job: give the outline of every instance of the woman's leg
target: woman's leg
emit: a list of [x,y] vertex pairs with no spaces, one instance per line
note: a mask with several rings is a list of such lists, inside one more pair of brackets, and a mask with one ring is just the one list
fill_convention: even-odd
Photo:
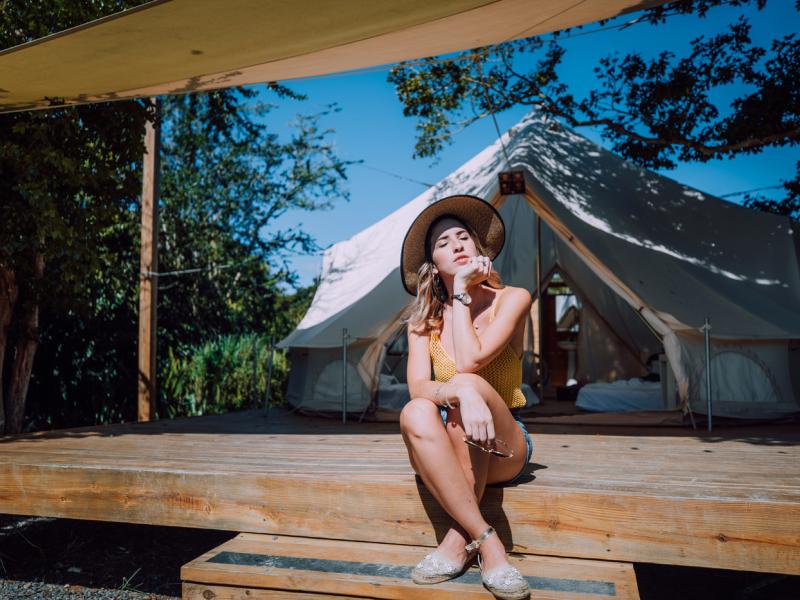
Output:
[[401,433],[406,444],[412,466],[434,497],[452,518],[458,522],[473,540],[489,527],[480,512],[472,484],[466,479],[455,451],[442,424],[438,406],[429,400],[417,398],[410,401],[403,409],[400,416]]
[[[514,459],[502,459],[488,454],[463,443],[464,432],[459,409],[449,410],[447,435],[468,487],[472,490],[476,505],[480,503],[486,484],[510,479],[519,471],[525,458],[527,449],[524,438],[506,405],[491,385],[479,376],[472,374],[460,374],[450,381],[474,386],[486,401],[492,413],[497,438],[505,440],[514,451]],[[460,561],[465,559],[464,545],[477,536],[462,527],[458,518],[454,516],[454,523],[438,548],[447,556]],[[505,551],[497,536],[492,536],[480,549],[487,569],[507,562]],[[418,465],[425,463],[425,456],[418,456],[416,446],[407,442],[412,466],[428,484]],[[438,407],[434,406],[437,426],[441,429]],[[422,402],[432,403],[423,399]],[[401,413],[401,427],[403,418]]]
[[[480,500],[487,484],[502,482],[513,478],[523,467],[527,453],[527,444],[520,428],[504,401],[492,386],[480,376],[472,373],[460,373],[449,380],[451,382],[474,387],[486,402],[492,415],[496,438],[505,441],[513,452],[512,458],[500,458],[471,447],[463,442],[464,432],[460,409],[456,408],[448,411],[447,431],[466,473],[471,465],[474,478],[476,495]],[[481,458],[488,458],[488,461],[480,461]]]
[[[524,437],[507,406],[491,385],[479,376],[472,374],[458,374],[450,381],[468,385],[473,385],[486,401],[492,414],[496,437],[508,443],[515,453],[511,459],[499,458],[467,445],[462,441],[465,435],[459,408],[449,410],[446,429],[458,457],[466,478],[472,483],[477,503],[479,504],[488,483],[494,483],[508,480],[514,477],[522,467],[526,457],[527,447]],[[455,520],[439,547],[447,548],[450,555],[459,556],[462,560],[465,555],[462,548],[473,538],[467,538],[467,532]],[[506,561],[504,549],[502,554],[496,551],[489,557],[482,553],[487,568],[493,568],[495,563]]]

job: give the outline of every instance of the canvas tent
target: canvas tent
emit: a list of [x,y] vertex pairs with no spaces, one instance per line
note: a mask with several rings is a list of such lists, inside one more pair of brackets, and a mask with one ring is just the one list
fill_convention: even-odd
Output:
[[[647,356],[663,348],[678,387],[678,409],[706,413],[703,323],[706,316],[711,321],[711,369],[713,413],[721,416],[767,418],[798,412],[800,402],[800,263],[797,225],[786,218],[744,209],[629,163],[565,127],[532,113],[502,136],[511,162],[506,165],[500,139],[430,189],[378,222],[325,251],[320,285],[304,320],[280,345],[289,349],[292,366],[287,397],[293,405],[315,411],[342,411],[342,330],[348,330],[348,411],[363,411],[376,396],[388,343],[402,326],[400,316],[411,298],[402,288],[399,273],[400,248],[406,229],[427,204],[453,193],[475,194],[497,206],[507,225],[507,243],[494,264],[506,283],[536,290],[536,212],[542,218],[542,274],[557,269],[584,305],[578,348],[580,368],[589,379],[611,381],[640,374]],[[524,170],[528,192],[517,196],[499,196],[496,174],[511,167]]]

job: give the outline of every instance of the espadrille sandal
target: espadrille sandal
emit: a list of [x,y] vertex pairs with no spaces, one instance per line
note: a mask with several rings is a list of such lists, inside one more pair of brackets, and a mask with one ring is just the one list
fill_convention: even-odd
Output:
[[[483,569],[480,553],[478,561],[484,586],[498,598],[502,600],[523,600],[530,597],[530,591],[528,583],[515,567],[509,564],[504,565],[485,573]],[[477,550],[495,530],[490,526],[480,537],[466,546],[467,551]]]
[[469,552],[467,557],[463,564],[455,563],[445,558],[437,549],[425,556],[413,569],[411,575],[412,580],[418,584],[430,584],[439,583],[459,576],[467,570],[475,557],[477,551]]

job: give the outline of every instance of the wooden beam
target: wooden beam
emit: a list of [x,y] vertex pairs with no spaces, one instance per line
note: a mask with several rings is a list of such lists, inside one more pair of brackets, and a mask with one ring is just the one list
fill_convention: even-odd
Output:
[[156,347],[157,297],[158,281],[155,274],[158,269],[158,211],[160,152],[160,100],[152,99],[155,110],[153,120],[147,120],[145,128],[145,153],[143,161],[143,184],[141,210],[141,245],[138,346],[138,421],[151,421],[155,415],[156,385]]
[[[0,513],[217,529],[344,540],[436,547],[452,521],[411,469],[397,423],[359,423],[310,418],[275,410],[268,420],[256,411],[5,436],[0,436]],[[643,562],[800,575],[800,429],[795,425],[737,426],[712,432],[652,427],[645,431],[600,426],[530,425],[535,452],[522,481],[512,486],[488,486],[480,508],[508,549],[520,553],[629,562]]]

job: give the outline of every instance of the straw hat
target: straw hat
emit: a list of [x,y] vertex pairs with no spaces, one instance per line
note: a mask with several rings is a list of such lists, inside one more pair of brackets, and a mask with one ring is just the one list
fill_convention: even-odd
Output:
[[421,265],[428,260],[427,237],[431,225],[441,217],[452,216],[465,224],[473,230],[486,250],[491,261],[500,253],[505,241],[505,228],[501,216],[491,204],[475,196],[465,195],[454,195],[442,199],[429,205],[416,218],[407,232],[402,245],[400,271],[404,287],[409,294],[416,295],[418,282],[418,271]]

